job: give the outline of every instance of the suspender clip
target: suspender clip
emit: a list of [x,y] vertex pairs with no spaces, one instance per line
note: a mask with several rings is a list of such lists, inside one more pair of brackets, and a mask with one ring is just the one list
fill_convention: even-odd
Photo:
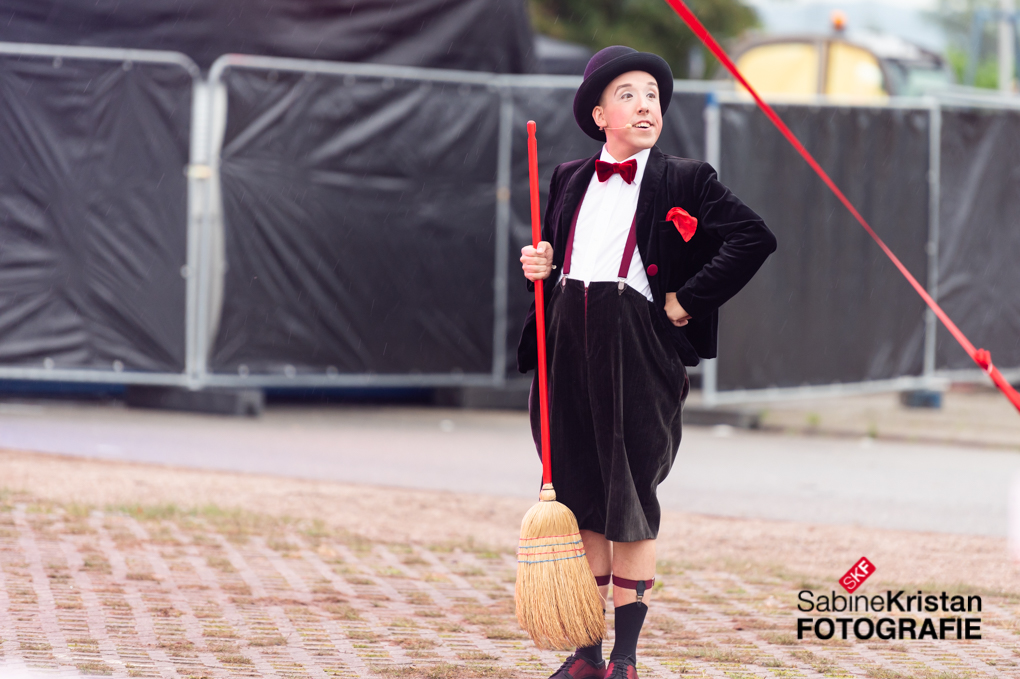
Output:
[[621,279],[618,280],[618,294],[621,296],[626,287],[626,283],[625,280],[621,278]]

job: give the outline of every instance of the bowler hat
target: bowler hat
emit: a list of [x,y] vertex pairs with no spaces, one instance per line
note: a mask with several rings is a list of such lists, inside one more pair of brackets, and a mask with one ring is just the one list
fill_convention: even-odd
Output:
[[671,70],[666,61],[655,54],[640,52],[629,47],[616,45],[604,48],[595,54],[587,64],[584,74],[584,79],[574,96],[573,111],[575,120],[581,129],[589,136],[600,141],[606,141],[605,133],[598,128],[593,119],[592,112],[603,92],[610,82],[621,74],[633,71],[643,71],[653,75],[658,85],[661,110],[664,114],[671,99],[673,88],[673,78]]

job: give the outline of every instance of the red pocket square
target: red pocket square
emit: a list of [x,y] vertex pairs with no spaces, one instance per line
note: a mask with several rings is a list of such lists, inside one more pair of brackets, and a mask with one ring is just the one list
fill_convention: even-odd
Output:
[[678,231],[685,242],[689,242],[693,236],[697,227],[697,219],[693,217],[683,209],[679,207],[673,207],[667,212],[666,219],[673,221]]

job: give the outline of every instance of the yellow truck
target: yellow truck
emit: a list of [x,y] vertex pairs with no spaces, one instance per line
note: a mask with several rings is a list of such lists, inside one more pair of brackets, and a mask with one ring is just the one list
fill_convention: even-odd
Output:
[[827,35],[813,35],[807,34],[753,38],[742,43],[734,50],[734,60],[751,85],[762,95],[798,98],[825,95],[856,100],[875,100],[897,95],[913,96],[951,85],[953,76],[945,61],[940,55],[895,36],[876,33],[847,34],[840,30]]

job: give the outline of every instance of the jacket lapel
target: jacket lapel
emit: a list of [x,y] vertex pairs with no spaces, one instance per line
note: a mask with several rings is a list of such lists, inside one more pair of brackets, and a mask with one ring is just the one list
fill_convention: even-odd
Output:
[[589,159],[578,168],[568,182],[564,192],[556,237],[559,242],[553,244],[556,252],[563,253],[566,245],[566,241],[569,236],[570,225],[574,214],[587,190],[588,186],[595,171],[595,162],[599,157],[599,153]]
[[666,164],[664,157],[657,147],[652,147],[649,154],[643,176],[635,214],[637,230],[637,241],[643,260],[647,259],[647,249],[645,245],[649,243],[652,226],[655,222],[653,212],[655,195],[658,190]]

